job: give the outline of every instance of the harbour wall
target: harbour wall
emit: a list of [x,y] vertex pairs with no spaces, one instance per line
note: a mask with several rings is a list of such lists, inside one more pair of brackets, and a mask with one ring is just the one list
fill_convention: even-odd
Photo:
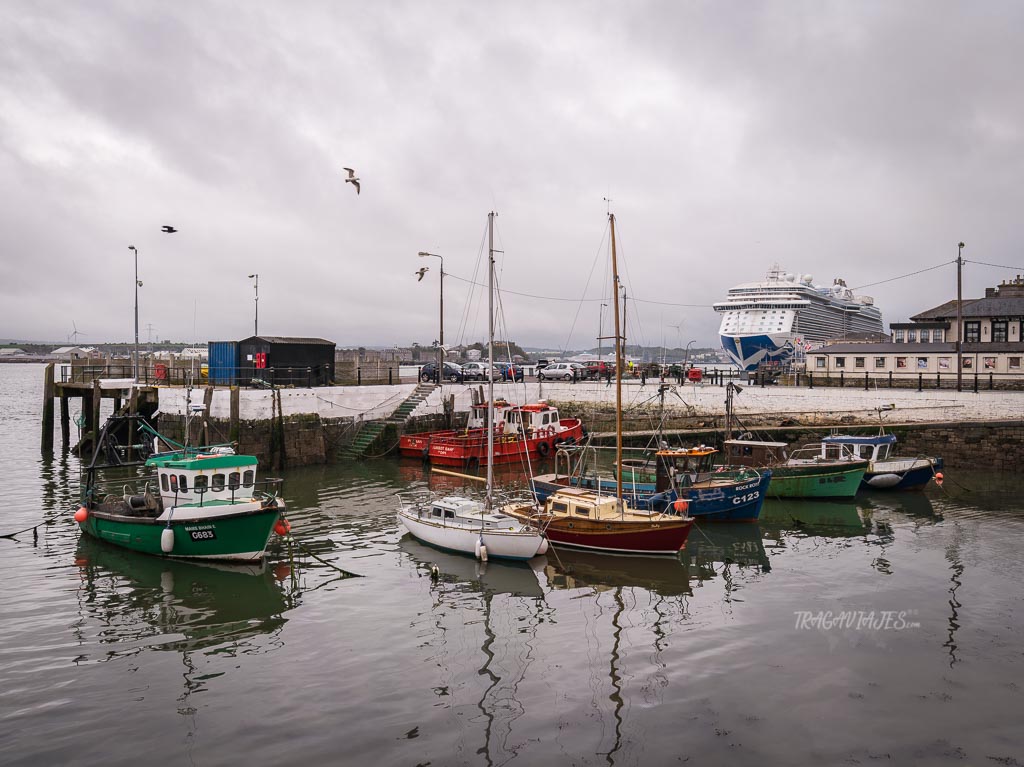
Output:
[[[1024,458],[1024,394],[1002,391],[961,392],[894,389],[863,390],[744,386],[734,397],[734,431],[751,431],[796,445],[838,426],[863,431],[881,426],[897,434],[904,454],[942,454],[949,466],[1016,469]],[[387,386],[356,386],[266,390],[213,387],[194,389],[186,402],[186,390],[178,387],[159,387],[160,430],[177,439],[184,437],[187,405],[204,404],[204,411],[190,420],[192,443],[237,442],[241,451],[257,455],[264,464],[278,467],[330,462],[353,440],[366,423],[389,418],[416,391],[416,383]],[[659,397],[659,386],[653,380],[642,386],[636,381],[623,386],[623,413],[628,442],[643,446],[659,426],[690,441],[718,442],[724,427],[725,387],[709,385],[670,386]],[[495,384],[495,396],[519,403],[546,400],[558,406],[563,416],[580,416],[589,431],[600,433],[614,429],[615,386],[602,383],[545,383]],[[441,428],[446,420],[444,399],[449,399],[457,418],[464,418],[472,403],[474,385],[454,385],[433,389],[404,422],[386,428],[369,455],[385,455],[395,446],[399,432]]]

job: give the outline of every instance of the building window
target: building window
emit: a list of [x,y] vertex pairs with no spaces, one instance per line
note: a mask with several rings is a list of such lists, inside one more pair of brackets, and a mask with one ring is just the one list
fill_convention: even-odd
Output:
[[835,357],[835,368],[845,368],[846,362],[846,357]]
[[944,330],[940,329],[934,329],[932,332],[932,341],[936,343],[940,343],[944,342]]
[[928,357],[917,357],[917,368],[920,370],[924,370],[928,368]]
[[817,368],[826,368],[826,359],[823,357],[815,357],[815,364]]
[[865,357],[855,357],[855,368],[865,368]]
[[1020,370],[1021,366],[1021,357],[1017,356],[1008,357],[1008,369],[1013,370]]
[[981,332],[981,325],[980,321],[968,321],[964,323],[964,341],[969,343],[972,342],[976,343],[980,342]]
[[907,329],[907,343],[915,343],[917,340],[917,331],[913,329]]
[[876,369],[885,368],[886,364],[886,357],[876,357],[874,365]]
[[907,357],[896,357],[896,368],[907,368]]
[[938,357],[938,369],[941,371],[948,371],[951,366],[951,357]]
[[1008,321],[1004,320],[992,320],[992,342],[1006,342],[1008,339]]
[[973,369],[973,358],[969,357],[964,357],[962,361],[962,369]]
[[921,343],[928,343],[930,339],[930,335],[929,330],[923,328],[920,332],[920,339]]
[[995,370],[996,366],[996,357],[983,357],[983,366],[985,370]]
[[896,329],[894,332],[894,340],[896,343],[900,343],[904,342],[904,329]]

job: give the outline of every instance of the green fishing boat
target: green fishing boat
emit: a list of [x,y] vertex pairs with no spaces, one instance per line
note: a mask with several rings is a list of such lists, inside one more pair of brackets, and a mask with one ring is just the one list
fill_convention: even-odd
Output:
[[768,493],[769,497],[782,498],[851,498],[855,496],[868,465],[866,460],[833,460],[824,458],[819,446],[806,446],[789,453],[787,443],[737,439],[724,441],[725,459],[730,465],[772,469],[772,478]]
[[[206,560],[261,561],[272,533],[286,534],[289,526],[283,515],[286,506],[279,495],[282,479],[256,480],[257,459],[253,456],[235,454],[231,447],[193,448],[178,445],[173,451],[152,453],[143,461],[97,463],[98,458],[122,455],[105,447],[114,425],[108,420],[82,487],[82,503],[74,518],[84,533],[124,548],[159,556]],[[100,470],[143,463],[148,474],[134,490],[123,484],[120,493],[104,493],[98,479]],[[143,424],[140,429],[153,434],[166,444],[171,442]]]

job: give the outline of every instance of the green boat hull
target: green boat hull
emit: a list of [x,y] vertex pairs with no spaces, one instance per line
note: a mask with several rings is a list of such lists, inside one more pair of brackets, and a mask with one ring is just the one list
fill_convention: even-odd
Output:
[[170,552],[165,552],[161,545],[162,532],[168,527],[165,522],[149,519],[133,519],[124,516],[92,513],[80,525],[81,531],[98,539],[132,550],[163,557],[187,558],[211,560],[254,561],[262,559],[274,525],[280,516],[280,508],[265,508],[241,513],[200,520],[171,521],[170,528],[173,532],[173,546]]
[[853,498],[856,494],[866,469],[866,463],[851,467],[836,464],[797,466],[780,466],[772,468],[773,474],[768,490],[769,497],[784,498]]

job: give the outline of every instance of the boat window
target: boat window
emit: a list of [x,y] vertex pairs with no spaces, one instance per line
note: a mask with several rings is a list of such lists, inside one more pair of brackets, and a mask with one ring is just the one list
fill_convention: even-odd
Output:
[[442,515],[442,511],[440,508],[436,507],[432,509],[432,516],[435,517],[440,518]]
[[179,487],[181,492],[184,493],[188,492],[188,482],[187,475],[181,474],[179,477]]
[[879,445],[877,459],[882,460],[888,458],[890,449],[890,445],[886,444],[884,445]]
[[229,489],[233,490],[237,490],[240,485],[240,476],[239,472],[231,472],[228,476],[228,485]]
[[568,510],[568,504],[561,502],[552,502],[551,507],[552,511],[558,513],[566,513]]
[[223,491],[225,484],[225,475],[222,473],[215,473],[212,478],[212,482],[211,483],[213,491]]
[[873,451],[871,445],[861,445],[860,448],[859,457],[865,459],[871,459]]
[[445,519],[454,519],[455,517],[455,512],[452,510],[445,510],[444,515]]
[[243,487],[249,487],[253,486],[254,482],[254,470],[246,470],[243,474]]
[[206,475],[197,475],[194,481],[193,490],[198,493],[202,493],[206,491],[208,483],[208,479]]
[[827,444],[825,447],[825,459],[838,460],[841,456],[841,446],[837,445]]
[[170,485],[170,491],[174,493],[178,493],[178,487],[177,476],[173,474],[169,475]]
[[163,472],[160,476],[161,483],[161,487],[164,492],[168,492],[169,490],[168,475]]
[[575,514],[579,516],[589,517],[589,508],[584,506],[575,505],[573,509]]

